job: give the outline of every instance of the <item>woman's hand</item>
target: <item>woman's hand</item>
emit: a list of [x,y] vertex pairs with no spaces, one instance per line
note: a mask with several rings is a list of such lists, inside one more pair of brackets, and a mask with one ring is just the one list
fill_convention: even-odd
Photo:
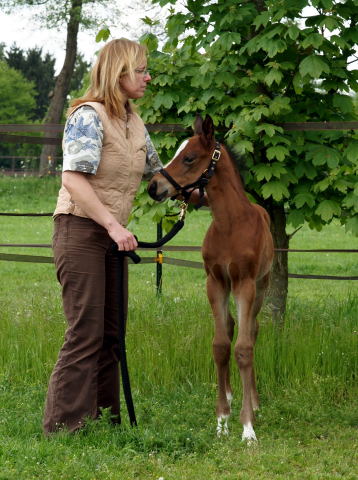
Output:
[[112,239],[118,246],[118,250],[131,251],[136,249],[138,245],[136,239],[132,233],[124,227],[118,223],[111,226],[107,230],[109,235]]

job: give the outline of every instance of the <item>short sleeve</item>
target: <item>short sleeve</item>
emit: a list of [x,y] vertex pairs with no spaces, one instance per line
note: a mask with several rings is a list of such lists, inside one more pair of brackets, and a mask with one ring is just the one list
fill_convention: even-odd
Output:
[[103,128],[102,123],[96,111],[91,106],[85,105],[76,110],[68,119],[65,126],[63,140],[63,171],[75,171],[92,174],[96,174],[100,162],[103,139]]
[[145,167],[143,175],[143,180],[150,180],[152,176],[160,170],[163,166],[161,162],[158,154],[152,142],[147,129],[145,129],[145,137],[147,150]]

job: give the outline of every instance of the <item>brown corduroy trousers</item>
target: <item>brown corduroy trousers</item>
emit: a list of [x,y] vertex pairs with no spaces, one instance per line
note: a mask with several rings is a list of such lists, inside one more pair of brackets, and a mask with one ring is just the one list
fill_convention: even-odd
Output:
[[[63,345],[60,351],[56,365],[50,378],[44,416],[44,433],[48,434],[64,428],[71,432],[81,427],[87,418],[97,418],[103,408],[109,408],[115,423],[120,423],[119,400],[119,370],[118,366],[119,354],[118,341],[119,333],[118,322],[117,257],[110,252],[112,241],[105,229],[90,219],[69,215],[59,215],[55,220],[53,243],[54,256],[58,279],[62,287],[63,305],[68,324]],[[127,313],[128,283],[128,265],[125,261],[124,276],[125,291],[124,296],[125,302],[124,309]]]

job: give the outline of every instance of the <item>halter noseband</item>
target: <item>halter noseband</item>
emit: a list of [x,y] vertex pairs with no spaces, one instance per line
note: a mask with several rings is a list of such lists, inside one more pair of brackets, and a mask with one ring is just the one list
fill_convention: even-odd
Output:
[[200,176],[195,182],[188,184],[184,186],[179,185],[170,174],[169,175],[163,167],[159,172],[161,174],[167,179],[178,192],[177,196],[178,195],[182,195],[184,197],[184,201],[188,202],[192,192],[197,188],[199,189],[200,197],[201,199],[204,195],[204,190],[215,171],[216,165],[220,158],[221,154],[221,147],[219,142],[216,142],[214,151],[212,155],[211,160],[208,167]]

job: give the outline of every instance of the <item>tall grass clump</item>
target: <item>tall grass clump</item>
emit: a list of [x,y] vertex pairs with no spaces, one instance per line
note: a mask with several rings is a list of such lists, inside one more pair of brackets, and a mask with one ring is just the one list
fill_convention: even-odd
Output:
[[7,211],[24,213],[29,212],[28,208],[31,208],[32,213],[41,213],[53,211],[57,196],[60,183],[60,177],[55,177],[51,176],[45,177],[11,177],[0,175],[0,207],[2,212]]

